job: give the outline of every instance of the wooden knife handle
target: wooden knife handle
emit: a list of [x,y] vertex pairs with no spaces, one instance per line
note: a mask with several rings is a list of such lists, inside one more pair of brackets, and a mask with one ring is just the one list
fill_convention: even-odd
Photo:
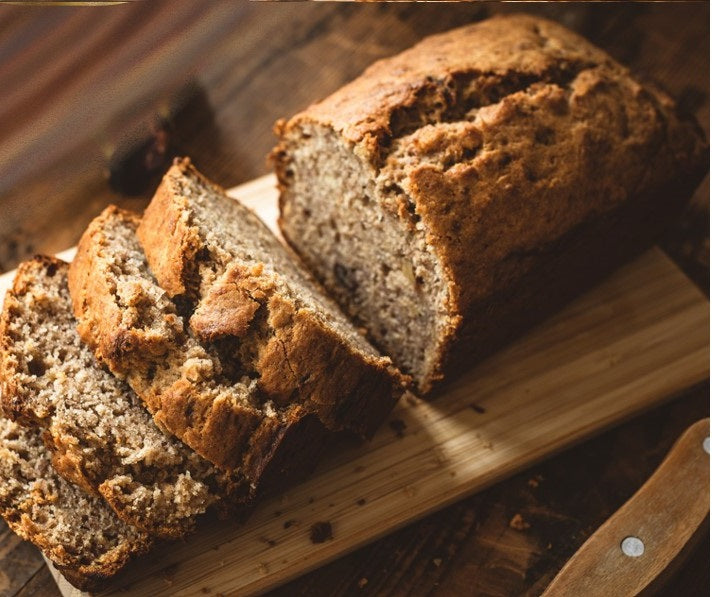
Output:
[[686,555],[686,547],[694,544],[708,526],[710,497],[709,419],[702,419],[688,428],[675,444],[662,463],[640,489],[589,538],[565,565],[544,592],[543,596],[629,596],[654,593]]

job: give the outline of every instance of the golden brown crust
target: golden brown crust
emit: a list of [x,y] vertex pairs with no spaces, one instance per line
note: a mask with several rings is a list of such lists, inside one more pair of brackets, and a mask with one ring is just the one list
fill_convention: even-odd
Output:
[[303,118],[325,124],[340,132],[346,140],[357,145],[373,163],[377,162],[384,144],[404,129],[406,110],[415,108],[425,99],[435,95],[450,103],[458,101],[458,97],[447,97],[449,92],[443,84],[457,84],[462,78],[470,77],[482,80],[482,101],[489,93],[494,95],[503,78],[513,75],[524,83],[556,72],[577,69],[593,64],[612,63],[610,57],[578,35],[547,20],[527,15],[495,16],[497,17],[429,37],[398,55],[375,62],[359,77],[288,121],[277,123],[277,131],[281,136]]
[[[124,305],[116,301],[118,277],[111,265],[113,257],[108,247],[108,231],[117,225],[135,229],[137,219],[135,215],[110,207],[92,222],[79,243],[77,255],[70,269],[69,285],[82,339],[94,349],[97,357],[116,373],[124,377],[145,403],[158,425],[176,436],[221,469],[240,469],[249,481],[252,494],[264,490],[263,475],[274,476],[273,470],[288,463],[291,477],[305,476],[313,467],[326,434],[323,426],[314,424],[308,411],[296,406],[288,410],[283,417],[268,419],[247,403],[236,401],[228,387],[221,388],[210,382],[218,379],[215,364],[204,348],[183,330],[182,320],[175,313],[165,313],[159,317],[168,318],[168,327],[159,330],[145,321],[140,311],[134,317],[126,316]],[[123,280],[122,301],[140,304],[142,295],[152,289],[142,288],[137,280]],[[154,370],[168,365],[181,368],[160,381]],[[309,430],[312,442],[306,447],[292,428]],[[178,365],[167,363],[172,356],[177,358]],[[189,342],[194,348],[195,356],[186,347]],[[146,284],[156,290],[154,281]],[[295,452],[295,445],[302,447],[300,452]],[[132,300],[134,290],[139,298]]]
[[219,281],[211,286],[199,303],[190,318],[190,326],[199,338],[210,341],[227,336],[242,337],[246,335],[261,305],[274,290],[274,285],[262,278],[262,266],[245,267],[240,264],[233,264]]
[[[531,272],[548,267],[539,248],[556,243],[577,227],[636,202],[643,211],[655,209],[660,221],[645,221],[656,229],[681,206],[707,170],[707,148],[696,124],[679,118],[669,97],[632,79],[628,71],[583,38],[551,22],[524,14],[495,18],[428,38],[400,55],[374,63],[363,75],[321,102],[276,127],[283,140],[273,154],[282,191],[290,185],[287,137],[298,135],[301,126],[319,124],[335,130],[377,177],[397,172],[403,175],[398,181],[410,210],[387,204],[382,208],[398,212],[407,229],[408,210],[422,220],[428,241],[448,279],[447,316],[435,366],[420,387],[425,392],[442,376],[450,355],[463,347],[456,338],[477,339],[483,303],[503,293]],[[673,190],[665,205],[658,201],[658,189]],[[605,235],[592,240],[591,251],[600,250]],[[289,242],[298,245],[282,227]]]
[[[125,304],[119,304],[116,298],[116,282],[111,277],[98,274],[112,267],[106,263],[104,253],[105,242],[103,225],[105,221],[115,218],[136,229],[141,216],[112,205],[106,208],[103,213],[90,224],[80,240],[75,257],[70,266],[68,278],[74,313],[77,320],[79,335],[93,347],[100,359],[109,360],[111,354],[129,352],[138,347],[152,355],[164,354],[168,349],[169,337],[152,333],[135,324],[141,319],[140,310],[144,303],[151,301],[138,286]],[[176,318],[167,318],[166,322],[179,336],[181,326]],[[120,370],[113,371],[121,376],[126,373]],[[100,338],[100,343],[91,343]]]
[[200,387],[183,377],[168,388],[156,388],[145,393],[147,404],[159,426],[167,429],[199,453],[221,468],[232,469],[240,466],[245,450],[249,449],[250,438],[262,419],[255,410],[234,403],[226,393],[214,399],[206,398]]
[[[189,289],[189,272],[193,269],[200,242],[195,229],[188,222],[185,211],[176,208],[176,203],[188,204],[185,197],[176,197],[166,185],[161,182],[144,214],[144,218],[150,218],[153,234],[145,235],[146,226],[138,226],[137,235],[146,253],[150,253],[152,257],[150,264],[152,272],[161,285],[170,296],[186,294]],[[165,243],[159,240],[165,238]]]
[[[364,434],[371,434],[385,418],[403,389],[393,383],[394,375],[385,368],[381,360],[363,355],[356,359],[353,352],[337,334],[304,309],[296,309],[294,304],[283,296],[273,294],[268,301],[268,322],[274,332],[260,351],[256,367],[260,375],[260,387],[278,403],[288,402],[297,392],[301,404],[315,411],[329,428],[348,428]],[[338,372],[338,387],[334,381],[334,372]]]
[[5,520],[11,530],[24,539],[31,542],[47,556],[70,583],[81,590],[94,590],[99,588],[110,578],[114,576],[134,558],[147,552],[153,542],[145,536],[135,540],[129,540],[90,564],[77,565],[67,553],[63,545],[58,545],[44,534],[31,520],[27,514],[18,515],[15,509],[1,508],[0,514]]
[[[190,320],[191,328],[201,340],[210,341],[222,337],[243,337],[248,334],[257,334],[253,320],[260,309],[265,315],[268,331],[258,338],[254,371],[261,391],[278,404],[298,403],[315,412],[327,427],[333,430],[347,429],[366,436],[371,435],[386,416],[402,393],[406,380],[388,360],[357,353],[347,342],[306,309],[298,309],[293,300],[280,294],[272,277],[259,262],[249,267],[234,263],[205,290],[196,276],[195,255],[210,252],[196,226],[191,225],[190,200],[183,193],[186,179],[197,178],[224,196],[222,189],[209,182],[185,158],[176,160],[164,178],[153,200],[146,210],[137,232],[151,269],[162,287],[178,289],[199,302]],[[164,226],[164,222],[181,222],[180,226]],[[192,239],[187,245],[184,238]]]
[[63,565],[59,563],[66,559],[64,549],[48,541],[44,536],[37,534],[31,534],[30,530],[34,525],[25,525],[24,517],[18,528],[9,523],[8,524],[18,535],[36,545],[53,563],[69,583],[82,591],[96,591],[105,586],[108,581],[122,570],[133,559],[146,553],[152,547],[152,542],[147,539],[139,540],[127,543],[91,564],[77,566],[71,565]]
[[11,522],[14,513],[0,513],[14,532],[24,539],[31,542],[47,556],[66,579],[71,584],[82,591],[91,591],[98,590],[105,585],[107,581],[123,569],[130,560],[147,552],[152,545],[148,540],[141,540],[128,543],[111,552],[97,561],[87,565],[60,564],[68,559],[63,546],[59,546],[49,540],[37,530],[25,514],[18,522]]
[[171,169],[167,172],[149,204],[144,211],[142,221],[151,223],[138,227],[137,235],[147,257],[153,274],[167,293],[172,297],[181,294],[195,295],[196,290],[197,262],[196,258],[202,246],[198,230],[191,224],[189,216],[189,199],[181,193],[176,193],[176,187],[169,182],[176,179],[180,184],[180,178],[185,174],[196,178],[219,193],[225,193],[223,189],[203,176],[192,164],[189,158],[176,158]]

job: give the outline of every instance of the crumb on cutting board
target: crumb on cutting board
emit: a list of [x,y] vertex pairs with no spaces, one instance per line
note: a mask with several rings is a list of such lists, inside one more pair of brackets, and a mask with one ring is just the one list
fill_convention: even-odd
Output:
[[539,485],[543,480],[543,476],[539,474],[531,478],[527,481],[527,485],[531,488],[537,488]]
[[531,526],[522,516],[521,514],[517,513],[513,517],[510,521],[509,526],[514,529],[519,531],[523,531],[530,528]]
[[333,538],[332,526],[330,522],[326,521],[320,521],[313,524],[310,529],[310,539],[312,543],[317,544],[322,543]]

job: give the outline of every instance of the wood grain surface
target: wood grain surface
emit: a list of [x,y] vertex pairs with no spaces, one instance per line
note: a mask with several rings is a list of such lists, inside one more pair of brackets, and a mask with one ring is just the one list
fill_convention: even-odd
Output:
[[[198,533],[181,543],[167,545],[138,560],[105,594],[131,597],[231,593],[247,596],[262,593],[431,512],[444,507],[586,437],[649,408],[709,376],[709,304],[705,297],[664,254],[655,248],[622,269],[553,318],[452,383],[431,403],[407,395],[395,408],[387,426],[382,427],[371,442],[357,446],[333,445],[311,479],[259,505],[243,527],[219,521],[203,524]],[[276,231],[277,199],[275,178],[268,176],[233,191]],[[329,525],[323,541],[314,540],[314,525]],[[60,582],[64,597],[80,596],[67,582]],[[520,515],[509,523],[524,529],[527,523]],[[10,284],[10,275],[0,276],[0,292]]]
[[[408,5],[279,4],[153,0],[103,8],[57,8],[0,6],[0,226],[0,271],[12,269],[19,260],[37,251],[56,252],[74,244],[87,223],[109,201],[137,209],[144,205],[169,157],[175,153],[192,154],[199,166],[228,187],[267,172],[264,156],[273,143],[271,124],[334,90],[374,60],[405,48],[425,35],[485,17],[492,12],[524,10],[554,18],[588,36],[642,76],[657,82],[695,114],[709,136],[709,3],[522,4]],[[685,392],[673,402],[476,495],[451,506],[277,590],[274,595],[354,594],[511,595],[540,592],[585,538],[641,485],[685,427],[709,413],[709,386],[705,383]],[[663,247],[706,293],[709,286],[709,181],[705,181],[684,218],[674,223]],[[0,533],[0,595],[57,595],[55,587],[37,552],[4,529]],[[709,594],[709,538],[670,585],[680,595]],[[510,525],[515,514],[520,514],[526,523]]]

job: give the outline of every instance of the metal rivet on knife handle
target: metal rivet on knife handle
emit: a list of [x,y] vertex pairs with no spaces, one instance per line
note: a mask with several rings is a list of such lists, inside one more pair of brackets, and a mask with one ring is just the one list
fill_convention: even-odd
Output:
[[639,557],[643,555],[645,548],[643,541],[637,537],[631,536],[627,536],[621,543],[621,549],[623,553],[627,556],[632,557]]

